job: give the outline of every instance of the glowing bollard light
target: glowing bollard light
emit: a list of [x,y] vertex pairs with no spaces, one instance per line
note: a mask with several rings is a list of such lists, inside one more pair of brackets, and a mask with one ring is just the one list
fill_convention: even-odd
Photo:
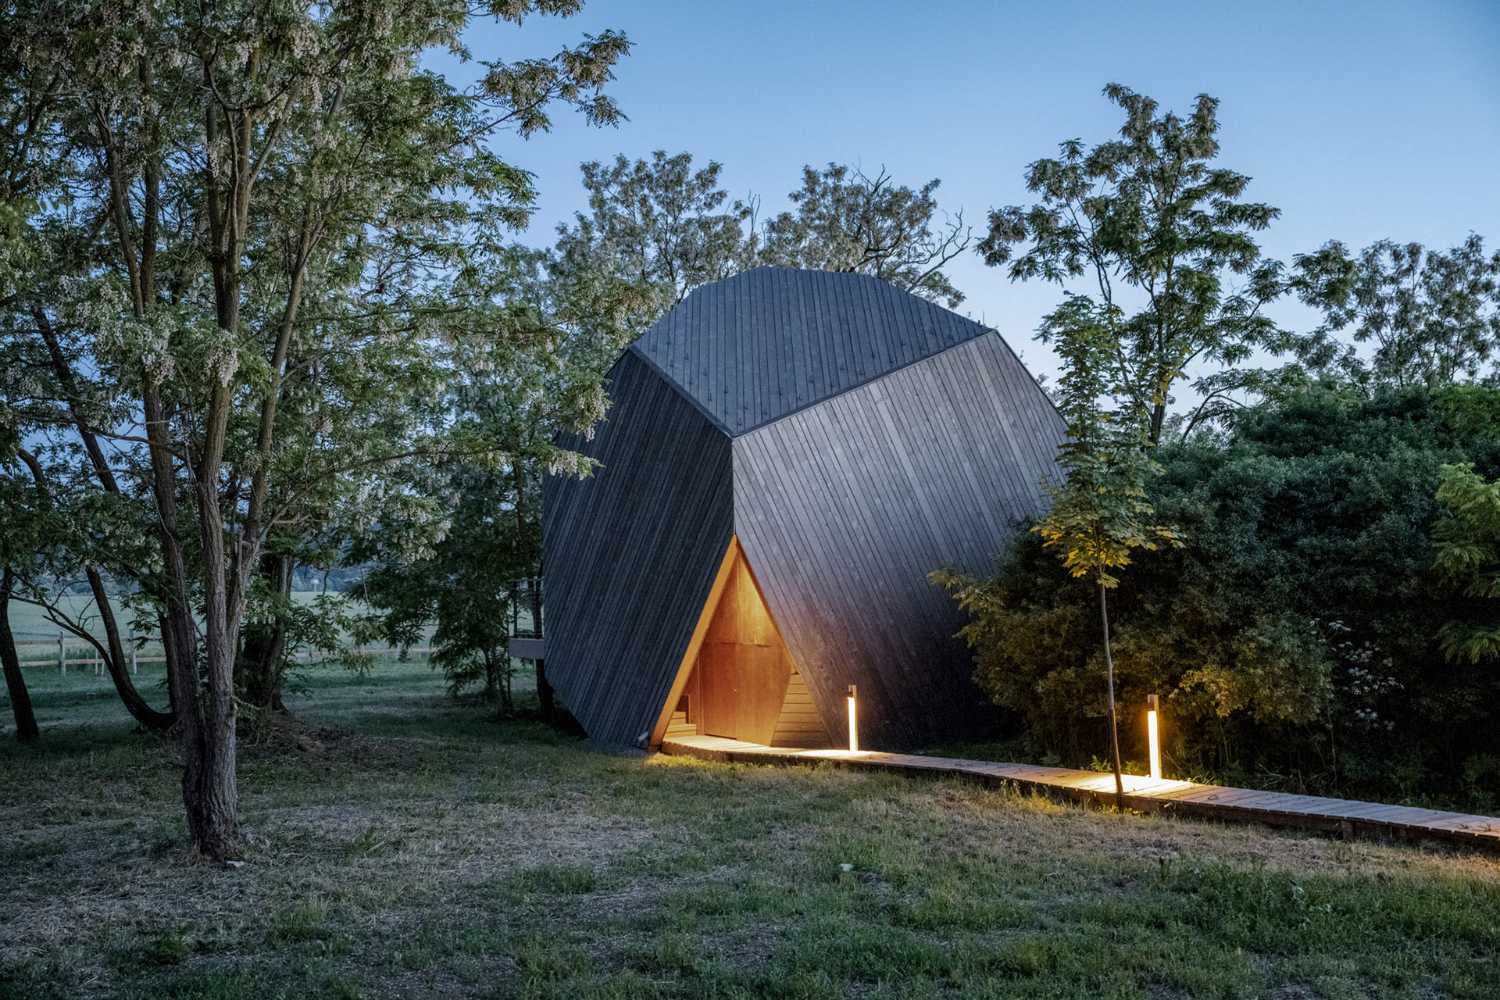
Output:
[[1152,694],[1147,697],[1148,710],[1146,715],[1148,744],[1150,777],[1154,780],[1162,780],[1158,713],[1159,699],[1158,695]]
[[849,753],[857,753],[859,749],[857,730],[857,710],[856,705],[857,689],[855,685],[849,685],[847,695],[848,726],[849,738]]

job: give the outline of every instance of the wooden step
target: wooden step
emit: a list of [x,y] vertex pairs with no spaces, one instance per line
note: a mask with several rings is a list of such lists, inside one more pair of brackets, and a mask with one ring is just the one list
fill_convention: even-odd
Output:
[[678,735],[693,735],[697,733],[697,726],[688,722],[686,713],[682,711],[675,711],[670,717],[666,733],[667,737]]

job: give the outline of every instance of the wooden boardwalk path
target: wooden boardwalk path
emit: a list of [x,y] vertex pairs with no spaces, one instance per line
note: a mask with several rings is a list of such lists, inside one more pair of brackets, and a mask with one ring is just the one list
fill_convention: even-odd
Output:
[[[1125,806],[1140,811],[1310,829],[1345,836],[1444,841],[1500,852],[1500,818],[1340,799],[1244,789],[1126,775]],[[766,746],[718,737],[672,732],[661,745],[662,753],[731,762],[774,764],[826,764],[855,768],[957,776],[994,786],[1015,785],[1081,801],[1113,804],[1115,794],[1112,774],[1052,767],[867,751],[817,750]]]

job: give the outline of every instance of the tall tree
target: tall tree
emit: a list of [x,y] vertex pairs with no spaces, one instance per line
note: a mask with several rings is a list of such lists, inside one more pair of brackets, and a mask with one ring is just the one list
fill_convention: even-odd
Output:
[[[352,408],[344,427],[356,426],[380,375],[395,388],[428,347],[439,352],[425,367],[445,371],[440,346],[473,336],[504,339],[511,332],[472,326],[474,307],[488,307],[492,259],[509,229],[524,224],[535,195],[528,174],[499,158],[487,143],[505,129],[524,137],[549,127],[548,108],[558,102],[578,107],[592,123],[613,123],[620,114],[602,90],[629,44],[610,31],[547,58],[485,62],[478,82],[462,89],[422,63],[433,46],[472,59],[462,42],[470,8],[392,3],[202,5],[174,0],[131,7],[81,6],[36,0],[8,6],[3,16],[9,89],[54,95],[36,129],[62,164],[36,196],[32,230],[50,239],[45,271],[12,317],[32,317],[31,335],[55,338],[123,402],[105,425],[76,420],[75,430],[100,482],[119,479],[112,456],[129,445],[125,463],[151,499],[161,567],[156,584],[184,773],[183,794],[193,846],[206,858],[224,858],[238,849],[234,670],[251,589],[272,530],[292,524],[304,497],[332,483],[348,496],[378,488],[377,474],[411,454],[455,447],[433,427],[405,426],[395,442],[370,434],[351,444],[310,435],[312,454],[283,452],[288,397],[306,380],[356,372],[364,389],[340,399]],[[574,14],[578,0],[492,3],[474,11],[518,24],[533,13]]]
[[1175,529],[1157,522],[1147,492],[1148,479],[1160,470],[1148,451],[1147,432],[1139,406],[1131,400],[1123,410],[1108,405],[1120,388],[1110,377],[1115,346],[1113,309],[1081,296],[1071,297],[1044,321],[1044,332],[1056,346],[1063,365],[1057,392],[1059,408],[1067,423],[1068,435],[1057,455],[1067,480],[1051,490],[1052,508],[1031,529],[1055,552],[1071,576],[1091,581],[1097,590],[1107,681],[1107,707],[1116,795],[1123,796],[1115,691],[1115,670],[1110,638],[1108,592],[1119,585],[1118,572],[1130,565],[1133,551],[1181,544]]
[[576,213],[572,223],[560,226],[550,271],[558,306],[576,324],[612,322],[636,337],[697,286],[722,279],[750,266],[752,250],[745,230],[752,217],[752,207],[729,196],[718,184],[722,165],[713,161],[696,170],[689,152],[671,155],[658,149],[649,160],[630,160],[621,155],[608,164],[592,160],[581,165],[582,181],[588,197],[589,211]]
[[[408,489],[392,495],[401,507],[370,519],[354,533],[345,560],[373,567],[358,587],[359,596],[375,611],[364,623],[366,633],[406,647],[418,643],[431,628],[435,664],[444,670],[454,694],[477,684],[484,697],[510,710],[508,641],[525,613],[530,634],[541,628],[541,483],[546,474],[587,475],[594,463],[553,444],[559,432],[589,434],[607,411],[604,377],[631,333],[605,319],[575,323],[556,307],[568,294],[560,290],[545,253],[515,250],[502,308],[496,307],[494,321],[519,332],[512,342],[468,342],[455,355],[455,376],[446,384],[442,406],[456,438],[496,442],[495,451],[440,456],[412,470]],[[422,518],[411,516],[412,497],[441,498],[441,506]],[[548,712],[548,690],[541,662],[537,660],[537,692],[544,713]],[[530,338],[549,344],[547,352],[517,352],[516,345]]]
[[[15,482],[8,469],[0,468],[0,514],[6,527],[0,537],[0,662],[20,742],[31,742],[40,736],[21,666],[9,615],[14,582],[12,559],[25,555],[32,539],[25,537],[13,508],[27,489]],[[9,97],[1,112],[10,126],[4,133],[10,141],[0,152],[0,301],[11,302],[19,292],[30,265],[25,229],[26,208],[20,204],[20,193],[25,187],[19,164],[27,158],[14,148],[26,141],[24,119],[35,97],[24,92]],[[0,466],[10,466],[9,455],[18,448],[26,428],[20,412],[25,390],[20,384],[19,356],[14,343],[0,342],[0,397],[5,405],[0,411],[0,459]],[[0,62],[0,68],[10,70],[9,60]]]
[[[1242,200],[1251,178],[1214,164],[1219,152],[1218,100],[1200,94],[1187,118],[1161,111],[1156,101],[1113,82],[1103,93],[1126,114],[1119,138],[1088,148],[1078,138],[1061,143],[1059,157],[1035,161],[1027,168],[1026,185],[1039,198],[1031,207],[1012,206],[993,210],[979,250],[990,266],[1007,265],[1011,280],[1039,278],[1063,285],[1085,277],[1110,315],[1114,339],[1104,357],[1129,402],[1147,414],[1147,439],[1153,446],[1161,440],[1173,391],[1196,361],[1231,367],[1248,356],[1255,346],[1283,347],[1284,335],[1261,309],[1283,291],[1282,267],[1262,257],[1255,236],[1280,214],[1270,205]],[[1224,391],[1220,378],[1204,391]],[[1055,337],[1044,327],[1042,340]]]
[[[1432,388],[1464,379],[1474,380],[1495,372],[1493,360],[1500,352],[1500,250],[1486,255],[1482,237],[1472,233],[1463,243],[1445,252],[1428,250],[1419,244],[1380,240],[1354,255],[1341,243],[1332,240],[1317,251],[1296,257],[1290,283],[1303,301],[1323,311],[1324,322],[1293,344],[1301,360],[1316,372],[1342,378],[1367,387],[1422,384]],[[1360,356],[1358,345],[1374,344],[1368,359]]]
[[941,182],[934,178],[916,189],[896,184],[884,167],[873,177],[856,168],[832,162],[820,171],[805,165],[801,187],[788,195],[793,207],[767,221],[759,254],[762,262],[787,266],[868,274],[952,308],[964,300],[943,269],[972,245],[972,230],[964,222],[962,211],[939,220],[935,194]]

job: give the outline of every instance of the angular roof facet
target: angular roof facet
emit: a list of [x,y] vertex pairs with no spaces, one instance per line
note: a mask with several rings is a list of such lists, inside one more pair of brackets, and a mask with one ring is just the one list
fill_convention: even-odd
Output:
[[631,349],[676,386],[728,435],[736,436],[984,334],[989,329],[878,279],[860,274],[761,267],[697,289],[635,342]]

